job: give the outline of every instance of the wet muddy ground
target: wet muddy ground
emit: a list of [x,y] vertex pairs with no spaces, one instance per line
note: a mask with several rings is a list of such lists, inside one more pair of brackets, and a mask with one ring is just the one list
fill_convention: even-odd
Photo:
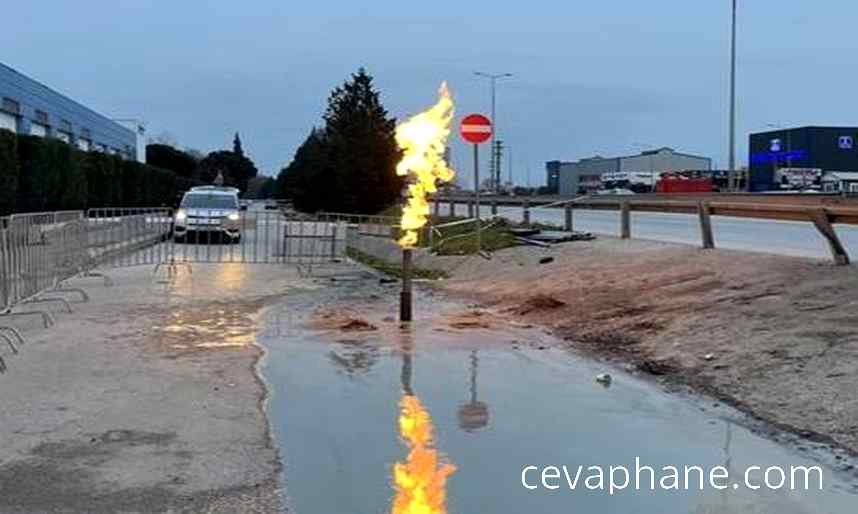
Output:
[[[415,396],[428,411],[441,461],[457,467],[444,488],[450,512],[537,512],[840,513],[853,512],[858,497],[854,477],[834,469],[835,456],[822,445],[785,446],[757,433],[752,421],[720,402],[668,393],[660,386],[566,349],[544,331],[520,322],[503,323],[489,311],[423,290],[416,301],[419,320],[403,330],[395,320],[397,286],[381,286],[373,279],[330,282],[326,288],[295,294],[267,310],[259,340],[268,350],[263,370],[272,392],[269,413],[284,463],[284,481],[289,484],[288,505],[297,513],[334,512],[390,512],[396,493],[392,470],[410,454],[397,422],[403,397]],[[633,465],[636,456],[652,466],[723,466],[738,474],[749,466],[821,465],[824,470],[824,490],[811,492],[751,491],[743,487],[730,491],[631,492],[610,496],[606,491],[528,491],[521,485],[521,472],[526,466]],[[613,379],[608,387],[594,380],[600,373],[610,373]]]
[[0,376],[0,512],[7,514],[80,513],[266,513],[282,511],[279,457],[262,408],[266,390],[256,374],[256,364],[263,352],[255,343],[258,315],[269,300],[300,284],[302,279],[291,269],[223,265],[194,265],[193,274],[184,269],[172,280],[146,266],[108,271],[116,283],[111,288],[91,279],[76,279],[72,285],[89,291],[90,303],[73,303],[74,314],[55,312],[58,324],[46,330],[29,318],[3,319],[18,324],[27,339],[17,355],[5,356],[9,369]]

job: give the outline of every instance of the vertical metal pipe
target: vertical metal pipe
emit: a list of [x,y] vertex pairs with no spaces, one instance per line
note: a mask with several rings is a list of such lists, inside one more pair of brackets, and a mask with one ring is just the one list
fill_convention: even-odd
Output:
[[573,209],[571,203],[565,203],[565,230],[571,233],[574,229],[573,220]]
[[481,232],[480,199],[479,167],[479,157],[478,144],[473,144],[474,173],[475,204],[476,230],[475,228],[476,235],[476,251],[478,254],[481,250]]
[[413,257],[411,248],[404,248],[402,252],[402,290],[400,296],[400,321],[404,322],[408,322],[412,321],[412,261]]
[[629,202],[626,201],[621,203],[621,239],[631,239],[631,207]]
[[729,147],[729,188],[732,192],[735,188],[736,158],[736,53],[737,11],[737,0],[732,0],[731,48],[730,92]]
[[529,199],[525,199],[523,206],[523,226],[529,227],[531,223],[530,210],[530,203]]

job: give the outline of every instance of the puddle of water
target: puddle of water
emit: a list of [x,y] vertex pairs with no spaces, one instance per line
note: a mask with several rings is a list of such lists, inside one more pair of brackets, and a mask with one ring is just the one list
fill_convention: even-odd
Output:
[[513,349],[496,341],[510,341],[510,335],[492,331],[440,332],[424,322],[416,324],[408,334],[390,330],[363,337],[304,329],[300,320],[284,322],[293,306],[283,306],[277,330],[268,330],[260,339],[269,350],[264,372],[274,392],[269,409],[285,466],[285,483],[295,513],[392,513],[394,463],[404,463],[414,447],[401,437],[400,405],[404,397],[416,397],[428,413],[435,440],[427,446],[443,455],[435,470],[449,463],[456,467],[444,490],[450,513],[636,512],[641,513],[853,513],[857,497],[849,492],[851,486],[825,466],[825,491],[804,492],[732,490],[677,492],[623,492],[612,497],[606,491],[528,490],[521,485],[521,471],[527,466],[599,466],[624,465],[634,470],[635,457],[651,467],[674,466],[728,467],[732,483],[749,466],[812,466],[819,465],[689,402],[629,376],[615,376],[609,389],[593,381],[605,368],[557,350]]

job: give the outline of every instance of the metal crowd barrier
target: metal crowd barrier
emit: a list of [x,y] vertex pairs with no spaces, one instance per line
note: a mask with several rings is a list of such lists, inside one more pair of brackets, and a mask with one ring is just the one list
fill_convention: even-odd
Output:
[[[281,211],[245,211],[240,213],[238,221],[230,221],[240,229],[227,234],[221,228],[224,220],[206,218],[204,222],[194,215],[197,230],[177,233],[174,210],[167,208],[99,208],[86,211],[74,211],[16,214],[0,219],[0,352],[6,347],[17,353],[16,343],[24,342],[16,328],[2,324],[4,316],[40,316],[46,327],[53,323],[53,317],[46,311],[24,309],[35,303],[58,302],[68,311],[72,310],[69,294],[76,294],[80,301],[88,301],[86,291],[67,287],[64,283],[75,276],[98,276],[109,286],[111,279],[95,270],[143,265],[169,265],[197,263],[292,264],[299,266],[314,266],[337,261],[346,254],[347,225],[342,219],[317,217],[298,221],[287,219]],[[0,354],[0,371],[5,370],[5,362]]]
[[216,227],[209,231],[198,217],[196,230],[189,229],[181,234],[175,233],[166,246],[169,261],[179,263],[236,263],[259,264],[320,264],[337,260],[345,254],[345,229],[337,220],[318,218],[295,220],[287,218],[281,211],[265,210],[261,211],[242,211],[232,226],[236,229],[231,233],[225,233]]
[[172,209],[166,208],[99,208],[87,210],[87,270],[82,271],[90,271],[96,267],[124,267],[149,264],[154,265],[165,261],[169,256],[169,246],[160,243],[168,241],[171,234],[173,219]]

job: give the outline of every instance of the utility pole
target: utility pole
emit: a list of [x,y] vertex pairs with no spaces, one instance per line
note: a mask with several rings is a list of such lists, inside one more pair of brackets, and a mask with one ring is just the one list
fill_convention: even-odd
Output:
[[[496,119],[496,83],[498,79],[512,77],[511,73],[492,74],[477,71],[474,75],[489,79],[491,84],[491,121],[494,127],[491,144],[492,152],[494,152],[495,148],[498,123]],[[495,165],[498,161],[493,154],[490,158],[490,176],[493,183],[495,192],[499,191],[501,169]]]
[[513,177],[513,158],[512,147],[508,147],[509,158],[508,159],[508,182],[511,188],[514,184]]
[[494,161],[493,168],[496,174],[492,177],[495,184],[495,192],[500,192],[502,165],[502,156],[504,148],[504,142],[501,140],[497,140],[493,145],[493,157]]
[[728,187],[732,192],[735,188],[736,154],[736,48],[737,16],[737,0],[732,0],[732,19],[731,42],[731,59],[730,82],[730,102],[729,135],[729,172]]

